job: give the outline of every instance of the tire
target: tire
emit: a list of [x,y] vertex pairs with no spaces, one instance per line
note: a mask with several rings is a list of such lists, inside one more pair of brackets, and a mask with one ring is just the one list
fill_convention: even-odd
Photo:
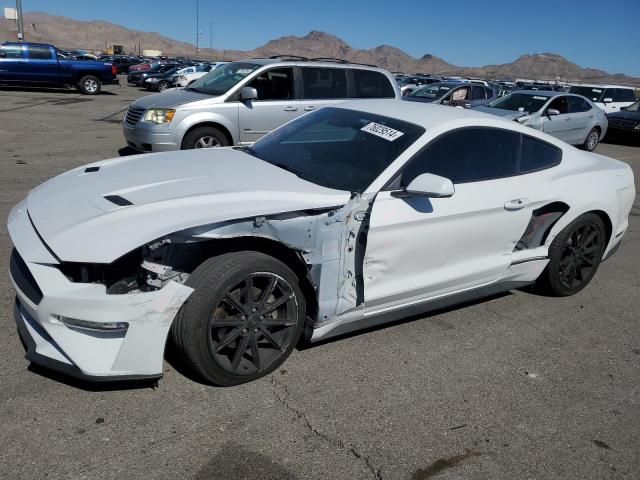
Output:
[[577,293],[587,286],[597,271],[606,247],[606,231],[602,220],[597,214],[588,213],[580,216],[563,229],[552,242],[549,248],[549,263],[537,281],[536,285],[541,292],[556,296],[569,296]]
[[100,93],[101,87],[100,81],[96,76],[88,75],[81,78],[77,86],[78,90],[82,93],[88,95],[96,95]]
[[[185,284],[195,289],[177,314],[172,325],[171,333],[177,349],[185,364],[195,373],[209,383],[221,386],[231,386],[253,381],[270,373],[281,365],[291,353],[299,339],[304,327],[306,311],[306,304],[296,276],[286,265],[272,257],[258,252],[246,251],[225,254],[208,259],[193,272]],[[251,296],[246,294],[248,290],[252,292]]]
[[591,152],[596,149],[600,139],[600,130],[594,126],[590,131],[585,140],[582,146],[584,150]]
[[170,83],[165,81],[161,81],[158,85],[158,91],[161,92],[165,91],[166,90],[171,87]]
[[196,128],[187,134],[184,139],[182,145],[182,149],[209,148],[223,146],[228,146],[229,142],[226,136],[221,131],[214,127],[206,126]]

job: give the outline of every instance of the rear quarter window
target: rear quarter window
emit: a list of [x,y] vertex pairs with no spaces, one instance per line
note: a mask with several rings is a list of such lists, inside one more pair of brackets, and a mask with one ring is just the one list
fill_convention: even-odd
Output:
[[557,165],[561,162],[562,154],[562,150],[546,142],[524,135],[522,137],[521,153],[519,173],[524,174],[553,167]]
[[355,98],[395,98],[395,92],[388,78],[383,74],[379,72],[368,70],[354,69],[353,71],[355,87]]

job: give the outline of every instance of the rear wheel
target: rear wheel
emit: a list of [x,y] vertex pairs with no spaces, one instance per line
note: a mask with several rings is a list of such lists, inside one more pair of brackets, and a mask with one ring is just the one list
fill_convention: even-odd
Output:
[[590,131],[585,140],[583,144],[583,148],[588,151],[591,152],[595,150],[599,142],[600,138],[600,133],[599,129],[594,127]]
[[210,148],[222,146],[228,146],[229,142],[226,136],[221,131],[214,127],[205,126],[196,128],[187,134],[183,142],[182,147],[184,149]]
[[88,75],[81,78],[77,86],[78,90],[82,93],[88,95],[97,95],[101,89],[101,85],[99,80],[96,76]]
[[562,230],[553,241],[549,248],[550,261],[538,281],[538,285],[545,291],[555,296],[567,296],[575,294],[587,286],[595,274],[601,261],[606,245],[606,237],[604,224],[598,215],[591,213],[587,213],[579,217]]
[[295,274],[284,264],[270,256],[256,252],[245,251],[226,254],[209,259],[197,268],[186,282],[194,291],[178,313],[172,326],[172,334],[182,358],[191,369],[204,379],[216,385],[229,386],[248,382],[266,375],[280,366],[293,350],[303,330],[305,315],[305,302]]

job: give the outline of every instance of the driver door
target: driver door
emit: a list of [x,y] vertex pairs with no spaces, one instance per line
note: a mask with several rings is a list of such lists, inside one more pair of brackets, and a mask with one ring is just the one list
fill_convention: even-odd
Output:
[[[572,116],[569,110],[567,97],[563,96],[557,96],[548,105],[542,117],[543,131],[568,143],[572,143],[573,129],[574,129]],[[555,109],[559,111],[560,115],[548,115],[548,109]]]
[[253,143],[271,131],[304,113],[294,89],[294,68],[274,68],[261,73],[246,86],[256,88],[259,97],[252,101],[239,101],[239,110],[240,143],[247,144]]
[[[434,140],[403,167],[385,191],[379,192],[372,206],[363,269],[365,315],[378,313],[385,308],[399,307],[490,283],[500,278],[510,266],[513,249],[526,229],[532,214],[531,189],[516,171],[520,145],[520,134],[495,128],[468,127],[444,134]],[[402,197],[397,194],[421,173],[432,173],[451,179],[455,186],[455,193],[449,198]]]

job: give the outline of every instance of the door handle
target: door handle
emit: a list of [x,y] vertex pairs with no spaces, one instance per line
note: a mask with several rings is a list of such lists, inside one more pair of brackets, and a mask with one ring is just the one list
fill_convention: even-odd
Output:
[[307,111],[311,111],[315,109],[317,107],[313,106],[308,106],[304,107],[304,110]]
[[520,199],[515,199],[507,202],[504,204],[504,208],[509,211],[516,211],[521,209],[527,206],[530,202],[530,200],[526,198],[518,198]]
[[471,108],[471,103],[465,103],[464,106],[466,108]]
[[594,118],[594,114],[591,114],[587,116],[590,118]]
[[571,117],[567,117],[566,116],[565,121],[570,121],[573,119]]
[[284,111],[297,111],[298,109],[297,107],[293,106],[285,106],[284,109]]

